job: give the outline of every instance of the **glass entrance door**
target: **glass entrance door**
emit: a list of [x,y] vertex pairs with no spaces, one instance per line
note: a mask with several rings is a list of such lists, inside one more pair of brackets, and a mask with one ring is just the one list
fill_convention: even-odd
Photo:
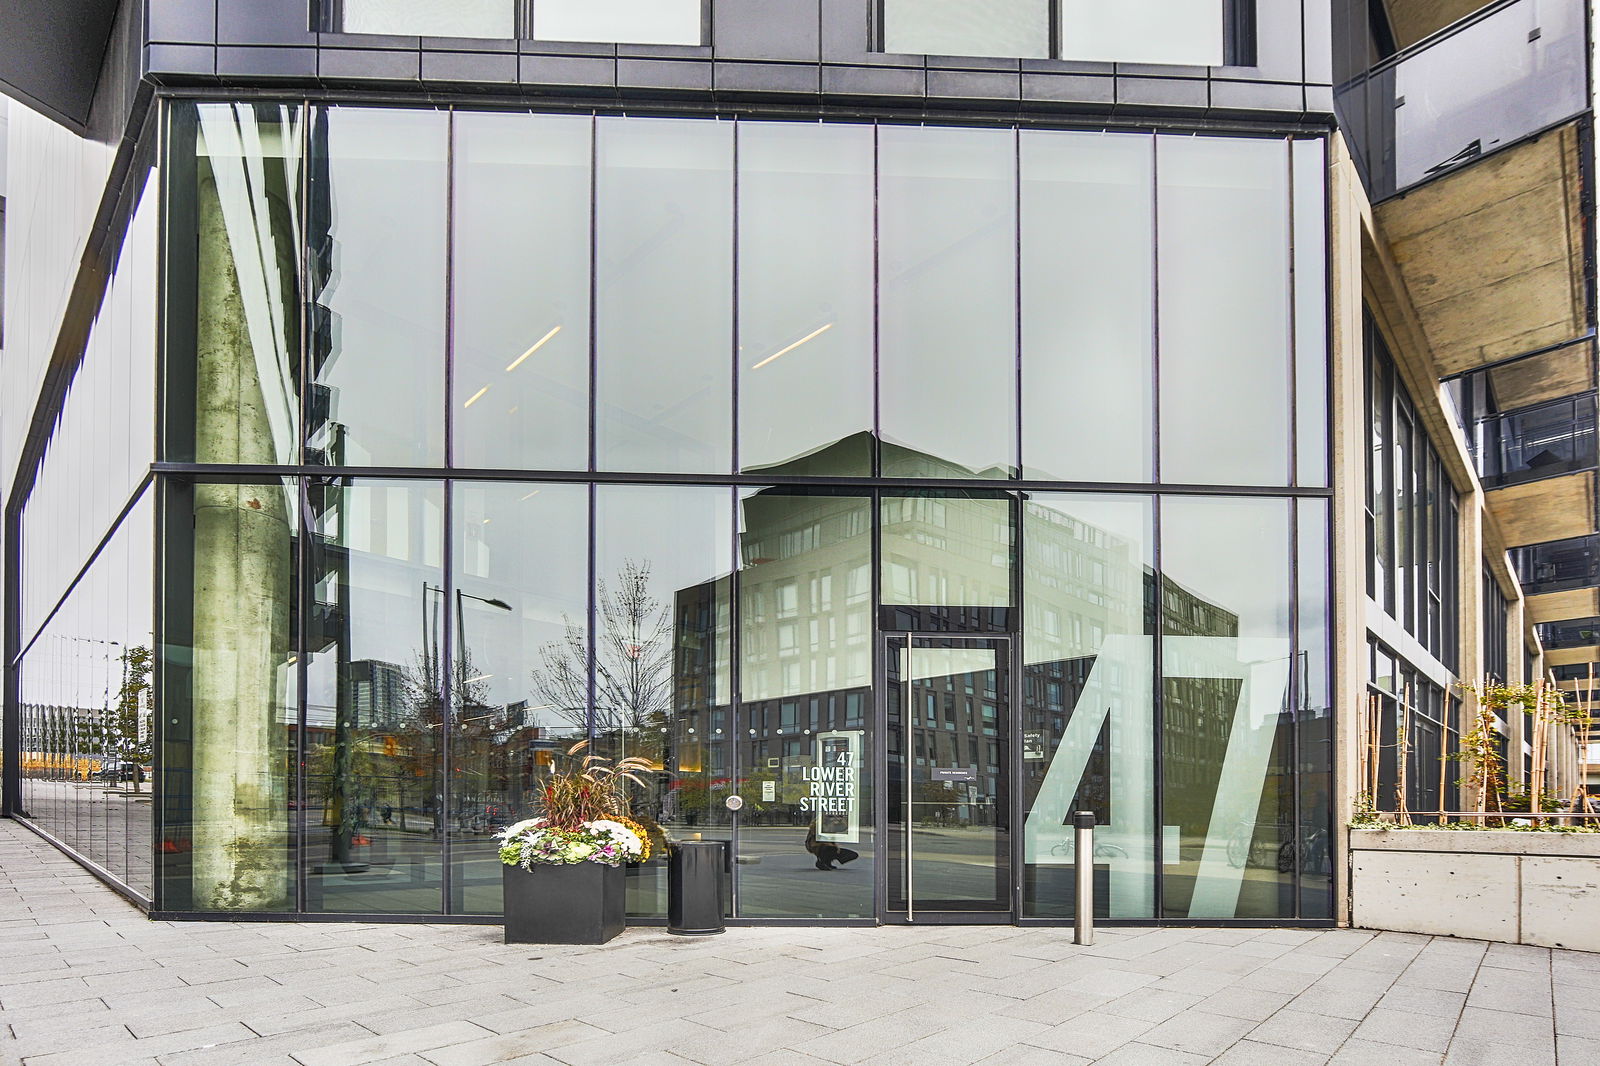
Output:
[[890,923],[1012,920],[1010,749],[1010,668],[1008,639],[902,635],[886,637],[884,700],[887,714],[884,750],[886,791],[886,878],[883,920]]

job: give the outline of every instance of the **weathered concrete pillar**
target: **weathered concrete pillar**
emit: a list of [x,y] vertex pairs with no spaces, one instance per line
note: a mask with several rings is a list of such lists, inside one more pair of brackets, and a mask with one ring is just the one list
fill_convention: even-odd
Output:
[[[292,902],[287,787],[291,759],[286,709],[289,694],[293,508],[285,491],[275,486],[200,484],[195,489],[193,652],[193,894],[197,908],[246,911],[286,909]],[[204,156],[199,160],[196,456],[205,463],[274,463],[276,458],[235,259],[215,178]],[[294,278],[292,263],[280,276]],[[251,248],[237,250],[240,255],[260,254]]]

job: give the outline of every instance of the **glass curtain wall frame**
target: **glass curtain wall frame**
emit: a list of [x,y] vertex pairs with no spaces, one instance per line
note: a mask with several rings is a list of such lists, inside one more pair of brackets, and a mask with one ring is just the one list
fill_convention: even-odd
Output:
[[160,706],[160,768],[156,834],[157,908],[163,911],[234,913],[298,910],[303,758],[299,626],[302,614],[299,479],[246,482],[161,478],[159,556],[161,577],[156,677]]
[[[601,471],[721,476],[732,470],[812,477],[869,475],[1198,484],[1325,485],[1325,371],[1325,216],[1321,140],[1032,129],[643,118],[330,105],[173,104],[174,153],[191,153],[169,186],[178,225],[197,226],[197,184],[223,174],[209,271],[177,254],[169,265],[168,352],[194,350],[205,327],[262,426],[228,435],[220,425],[194,436],[183,405],[207,393],[168,359],[165,460],[188,462],[309,462],[343,468],[583,471],[593,461]],[[1282,384],[1237,423],[1242,444],[1221,456],[1183,446],[1185,428],[1215,438],[1195,397],[1217,391],[1191,341],[1219,312],[1185,264],[1214,238],[1257,283],[1231,287],[1237,319],[1264,323],[1238,379]],[[794,256],[772,255],[796,197],[814,208],[834,269],[820,272]],[[340,190],[379,178],[409,205],[403,227],[378,226],[381,204],[340,202]],[[1244,242],[1205,205],[1255,203],[1266,194],[1272,226]],[[660,346],[689,343],[694,380],[655,388],[640,367],[670,365]],[[1087,280],[1073,270],[1087,260],[1120,279],[1109,299],[1064,312]],[[797,387],[838,374],[844,401],[777,405]],[[1066,410],[1048,403],[1063,358],[1099,386],[1071,389]],[[229,250],[253,229],[274,254],[243,264]],[[226,300],[198,301],[197,277],[220,278]],[[1118,292],[1161,293],[1154,313]],[[688,274],[699,287],[684,297],[665,279]],[[236,308],[211,322],[193,304]],[[1249,455],[1285,458],[1268,475]],[[546,257],[517,254],[527,243],[557,250]],[[865,305],[870,269],[881,303]],[[1158,473],[1155,441],[1174,455]],[[646,337],[628,323],[648,320],[660,327]],[[1252,387],[1221,389],[1241,405]],[[657,199],[628,192],[643,180]],[[425,263],[399,277],[395,262]],[[791,309],[773,300],[804,291]],[[421,383],[394,397],[395,382]]]
[[[674,497],[680,501],[665,505],[664,511],[622,509],[619,517],[605,519],[586,532],[570,535],[585,542],[576,547],[562,534],[565,578],[580,576],[574,571],[590,545],[608,539],[614,542],[613,549],[597,548],[597,564],[591,576],[586,559],[582,561],[582,592],[554,592],[555,597],[563,600],[575,615],[582,609],[584,630],[577,635],[580,643],[592,639],[599,645],[603,637],[593,618],[604,613],[598,601],[591,606],[590,598],[596,596],[598,580],[627,561],[630,556],[639,556],[642,550],[629,547],[632,542],[660,549],[661,544],[675,539],[684,541],[681,552],[675,548],[666,553],[679,561],[671,563],[675,576],[652,593],[661,602],[685,608],[674,617],[670,643],[672,645],[673,670],[683,678],[682,686],[674,679],[673,704],[660,721],[636,736],[601,724],[595,723],[592,733],[601,752],[637,751],[642,743],[648,751],[673,756],[681,766],[695,765],[701,768],[685,777],[691,784],[687,791],[662,786],[640,801],[658,819],[671,823],[673,831],[731,836],[754,821],[754,812],[736,819],[718,813],[714,819],[711,803],[703,805],[707,810],[697,814],[692,826],[688,814],[694,804],[689,802],[695,790],[706,793],[706,800],[725,799],[733,790],[748,790],[754,796],[763,795],[765,782],[760,780],[762,768],[752,763],[733,742],[707,744],[703,752],[695,748],[705,738],[702,728],[719,729],[716,718],[723,715],[722,729],[748,729],[756,712],[743,704],[734,705],[734,683],[746,669],[753,669],[754,642],[765,626],[774,641],[785,639],[777,633],[776,607],[764,622],[745,617],[745,599],[739,594],[744,583],[759,575],[766,562],[756,564],[745,556],[750,517],[745,511],[752,500],[805,495],[830,497],[832,500],[895,501],[904,508],[906,501],[922,507],[922,500],[943,495],[944,497],[1008,495],[1007,480],[971,480],[966,494],[946,491],[919,483],[919,478],[874,478],[870,486],[853,481],[848,487],[837,479],[857,476],[859,455],[837,452],[838,461],[830,456],[830,445],[841,439],[837,434],[851,432],[852,422],[841,416],[837,428],[817,426],[815,443],[795,437],[793,445],[773,438],[770,462],[763,464],[762,470],[781,465],[784,482],[775,491],[770,482],[759,487],[750,484],[751,475],[759,475],[759,470],[745,467],[744,477],[732,475],[727,471],[609,471],[585,480],[575,460],[574,466],[556,474],[555,469],[541,480],[541,471],[530,464],[549,460],[530,457],[509,460],[513,465],[504,470],[504,480],[487,483],[451,478],[448,468],[430,473],[427,463],[401,474],[385,470],[384,488],[394,490],[393,495],[410,503],[381,505],[382,515],[365,522],[365,527],[394,523],[395,528],[416,526],[414,514],[401,521],[399,511],[436,508],[438,513],[418,521],[432,531],[438,542],[432,562],[425,555],[416,565],[430,567],[431,580],[417,583],[448,591],[419,591],[416,598],[425,599],[428,606],[403,609],[395,613],[412,614],[420,619],[412,628],[422,629],[424,615],[438,615],[440,632],[434,643],[441,661],[433,667],[440,689],[448,689],[452,696],[446,700],[441,694],[439,706],[449,711],[441,711],[440,718],[452,729],[461,731],[463,740],[469,731],[469,720],[484,712],[511,721],[518,709],[512,705],[528,698],[527,722],[543,711],[530,689],[527,694],[492,692],[481,697],[472,694],[469,679],[476,679],[480,671],[499,675],[501,660],[511,664],[507,671],[530,670],[527,662],[515,662],[518,655],[526,656],[530,649],[501,646],[503,630],[523,623],[513,613],[523,610],[532,592],[519,577],[496,577],[497,567],[514,563],[515,552],[478,538],[518,521],[507,516],[516,511],[512,505],[544,506],[559,497],[566,497],[574,511],[567,511],[567,504],[562,505],[563,517],[545,520],[551,524],[551,539],[555,539],[554,527],[575,529],[588,522],[587,513],[577,514],[578,504],[569,502],[594,493],[597,509],[601,500],[636,495],[640,500],[655,493]],[[733,127],[731,138],[739,146],[737,164],[728,171],[741,194],[728,205],[726,220],[733,233],[750,236],[768,233],[773,227],[773,212],[784,187],[804,189],[804,196],[815,198],[837,214],[832,231],[843,254],[859,264],[864,257],[856,222],[872,217],[864,212],[864,201],[879,185],[868,163],[867,145],[881,140],[882,130],[854,124],[840,127],[825,124],[741,121],[724,125]],[[447,745],[430,750],[436,773],[453,778],[457,767],[483,786],[469,788],[463,812],[452,789],[443,789],[435,807],[443,823],[440,827],[441,841],[426,845],[431,849],[419,877],[424,882],[423,891],[414,898],[429,900],[423,909],[416,911],[419,915],[444,912],[488,915],[493,913],[492,889],[484,875],[483,830],[491,828],[499,817],[516,813],[516,789],[512,787],[509,770],[497,764],[504,746],[486,736],[469,748]],[[756,341],[757,350],[746,351],[737,363],[738,379],[730,382],[728,402],[731,411],[736,400],[740,410],[747,413],[761,410],[759,402],[748,405],[743,402],[751,393],[746,390],[756,375],[785,368],[786,363],[806,367],[812,361],[850,368],[852,364],[841,352],[857,352],[862,366],[871,367],[870,332],[864,343],[842,324],[786,352],[784,350],[818,327],[801,329],[798,317],[793,324],[778,322],[760,334],[771,341]],[[1137,177],[1127,177],[1137,174],[1156,137],[1148,133],[1080,134],[1067,131],[980,131],[991,136],[979,137],[976,143],[986,150],[993,146],[997,163],[1008,167],[1011,183],[1030,181],[1031,163],[1044,156],[1047,139],[1064,156],[1074,155],[1069,145],[1107,145],[1107,155],[1123,154],[1137,165],[1107,179],[1104,184],[1113,192],[1121,191],[1131,204],[1134,197],[1129,193],[1139,185]],[[1025,585],[1012,577],[1002,581],[980,576],[976,593],[958,591],[946,582],[943,592],[909,587],[897,596],[892,571],[877,569],[870,558],[864,576],[857,576],[853,567],[845,577],[845,596],[860,595],[863,580],[866,584],[869,598],[875,594],[871,583],[881,581],[886,597],[869,601],[872,608],[883,606],[892,610],[925,606],[923,599],[945,600],[960,606],[972,606],[967,600],[975,598],[987,604],[985,611],[1009,611],[1019,616],[1029,607]],[[464,110],[453,118],[455,155],[452,165],[458,178],[464,178],[467,167],[476,166],[486,158],[481,153],[470,162],[468,148],[463,146],[474,139],[494,151],[511,153],[511,163],[495,159],[494,166],[524,167],[527,161],[511,150],[525,148],[522,133],[507,134],[516,144],[496,145],[499,132],[542,128],[546,119],[563,119],[575,144],[583,141],[583,129],[591,128],[596,120],[587,117],[467,114]],[[302,513],[307,532],[304,551],[321,565],[329,563],[340,547],[341,522],[327,511],[343,509],[344,502],[336,497],[374,484],[363,478],[333,483],[327,490],[315,488],[321,481],[307,481],[308,504]],[[753,918],[859,918],[864,908],[859,898],[846,899],[839,887],[830,890],[829,899],[791,901],[782,898],[783,889],[779,887],[740,900],[738,914]],[[739,297],[730,297],[730,316],[738,330],[737,338],[752,341],[757,335],[753,330],[764,321],[755,298],[763,282],[781,288],[765,276],[764,262],[754,254],[731,255],[729,278],[739,278]],[[440,425],[450,422],[460,428],[465,417],[475,414],[494,395],[494,388],[470,410],[463,405],[472,394],[464,389],[470,368],[459,357],[463,334],[471,325],[456,321],[446,322],[443,336],[450,342],[440,348],[437,361],[442,376],[451,365],[447,359],[452,344],[459,355],[453,366],[456,382],[453,386],[454,399],[448,413],[439,405]],[[371,796],[367,804],[353,803],[353,806],[365,806],[363,824],[351,833],[377,842],[404,814],[409,832],[413,819],[421,820],[425,812],[430,826],[433,810],[426,812],[415,801],[400,802],[398,796]],[[505,367],[549,333],[551,326],[531,321],[517,324],[504,338],[486,347],[511,351],[503,363],[499,353],[482,365],[490,375],[506,375]],[[304,645],[311,655],[302,656],[302,663],[316,661],[318,648],[313,646],[328,634],[314,626],[328,626],[331,619],[319,617],[324,601],[319,594],[329,583],[318,581],[317,566],[308,566],[303,573],[308,592],[304,611],[309,642]],[[348,695],[335,683],[330,689],[325,670],[317,675],[324,693],[343,698],[353,707],[362,699],[382,700],[387,676],[381,669],[366,677],[345,677]],[[392,868],[383,871],[332,870],[324,859],[322,873],[305,875],[309,883],[315,876],[323,890],[333,883],[327,877],[346,878],[340,883],[350,905],[347,913],[375,913],[366,909],[367,903],[348,897],[357,876],[371,886],[377,880],[376,873],[392,881]],[[816,852],[804,848],[804,838],[813,825],[789,824],[791,838],[782,838],[773,855],[782,854],[789,865],[808,864],[793,871],[795,878],[809,874],[817,860]],[[814,283],[792,309],[800,318],[831,301],[832,309],[841,309],[841,295],[827,286],[838,279],[818,279],[814,272],[801,272],[800,280]],[[648,871],[634,877],[635,917],[659,914],[659,871]],[[1050,468],[1029,473],[1029,494],[1044,496],[1082,488],[1079,484],[1068,485],[1046,479],[1072,476]],[[864,831],[860,842],[819,840],[818,844],[834,843],[841,848],[860,852],[861,857],[851,863],[840,863],[836,855],[831,873],[868,869],[873,850]],[[447,206],[441,208],[445,216],[455,215],[456,262],[461,265],[460,251],[487,223],[469,221],[470,216]],[[1014,375],[1020,358],[1025,381],[1030,357],[1045,359],[1047,349],[1030,344],[1026,333],[1021,338],[1021,353],[1017,353],[1015,341],[1007,341],[1011,351],[1001,362]],[[1162,492],[1157,485],[1142,485],[1143,492],[1130,492],[1137,484],[1118,480],[1108,471],[1085,474],[1088,478],[1107,478],[1109,489],[1130,495],[1117,495],[1116,500],[1147,499]],[[301,844],[310,860],[328,850],[328,841],[313,842],[310,835],[327,829],[311,809],[312,797],[307,795],[302,815],[308,822],[308,836]],[[805,153],[804,168],[784,162],[798,147],[781,143],[786,133],[794,132],[796,139],[826,145],[828,152]],[[681,507],[694,512],[683,520],[693,527],[692,536],[681,537],[654,529],[664,514],[671,518]],[[567,200],[579,202],[574,190],[584,185],[581,159],[555,170],[569,170],[553,183],[567,189]],[[927,554],[933,547],[927,540],[890,536],[891,556],[901,549]],[[1018,226],[1026,227],[1030,201],[1025,189],[1022,201],[1001,212],[1009,217],[1013,234]],[[1301,546],[1308,557],[1315,545],[1304,538],[1310,537],[1314,542],[1317,530],[1325,530],[1325,517],[1305,519],[1306,524],[1301,526]],[[730,418],[728,447],[731,455],[735,433],[741,441],[754,439],[748,436],[751,430],[761,433],[761,425],[734,424]],[[851,732],[855,714],[847,697],[842,709],[826,708],[827,715],[843,714],[844,725],[829,732]],[[1009,440],[1016,441],[1015,419],[1017,419],[1014,376],[1001,387],[1011,394]],[[553,354],[556,348],[556,339],[535,352],[515,372],[530,370],[547,354]],[[553,639],[567,640],[567,632],[563,621],[550,636],[530,639],[542,647]],[[1029,463],[1028,417],[1022,418],[1021,462]],[[930,142],[956,138],[967,131],[948,127],[938,130],[939,136],[928,136]],[[548,547],[516,546],[525,559],[557,550]],[[587,351],[569,353],[575,370],[588,371]],[[870,505],[865,516],[869,533],[873,524],[884,520],[880,507]],[[495,433],[483,433],[479,453],[492,457]],[[978,570],[1007,572],[1013,564],[990,559]],[[1018,552],[1025,558],[1029,547],[1026,527],[1016,532]],[[1302,572],[1302,604],[1316,591],[1311,578]],[[776,711],[776,725],[763,716],[763,723],[785,730],[783,697]],[[737,881],[754,887],[755,882],[747,880],[756,872],[743,866],[734,872]],[[862,779],[855,784],[866,797],[872,786],[868,767],[863,768]],[[483,573],[468,569],[478,564],[468,562],[486,552],[488,570]],[[717,498],[725,502],[703,506],[680,503],[691,498]],[[1162,540],[1152,532],[1143,544],[1154,556]],[[712,160],[711,172],[720,184],[723,174],[721,155]],[[801,708],[797,702],[793,721],[800,727],[802,709],[809,724],[811,707]],[[1022,282],[1023,316],[1030,314],[1026,277]],[[457,592],[468,593],[458,612],[448,598]],[[859,608],[853,605],[840,616],[846,628]],[[457,288],[457,309],[460,305],[460,279],[440,281],[441,292],[447,282]],[[1015,312],[1009,312],[1006,328],[1015,331],[1019,327]],[[753,365],[763,359],[783,354],[758,372]],[[1036,428],[1045,428],[1040,421],[1048,416],[1048,411],[1037,412],[1032,419]],[[451,653],[464,640],[471,657]],[[473,674],[460,673],[461,661],[470,658]],[[606,115],[606,121],[624,125],[635,120]],[[1326,490],[1298,491],[1302,498],[1325,494]],[[851,397],[851,411],[861,413],[860,397]],[[390,807],[390,828],[384,828],[383,807]],[[684,593],[699,587],[706,593],[697,599]],[[1157,384],[1152,369],[1146,388],[1156,390]],[[481,489],[496,500],[474,500]],[[1051,919],[1051,915],[1025,915],[1030,921]],[[443,891],[447,882],[462,889],[462,893]],[[1042,296],[1034,297],[1031,310],[1040,311]],[[1152,183],[1146,194],[1153,203],[1157,188]],[[453,446],[459,450],[466,438],[457,434]],[[1160,879],[1152,871],[1151,878],[1156,880],[1157,901],[1160,899]],[[1059,180],[1039,170],[1039,181]],[[1219,480],[1216,488],[1208,491],[1226,492],[1227,485]],[[1013,617],[1001,626],[1026,625]],[[1151,699],[1162,700],[1162,690],[1158,684]],[[1296,494],[1297,489],[1285,484],[1285,497]],[[1132,275],[1147,269],[1136,264],[1128,272]],[[572,430],[585,436],[586,443],[588,425]],[[864,749],[870,748],[870,737],[857,742]],[[304,468],[304,475],[315,478],[315,468]],[[498,601],[515,609],[511,612],[489,601]],[[698,120],[654,120],[668,124]],[[1006,444],[1012,455],[1017,455],[1017,444]],[[842,309],[860,315],[859,305]],[[310,687],[303,698],[315,704]],[[870,436],[861,452],[870,455]],[[568,243],[576,250],[581,243],[575,237]],[[845,647],[856,637],[846,631]],[[471,130],[482,117],[482,131]],[[308,142],[314,139],[308,128],[303,135]],[[522,496],[539,491],[531,500],[523,501]],[[781,833],[783,827],[775,822],[769,827]],[[1037,245],[1031,254],[1048,254]],[[732,714],[740,713],[744,718],[736,724]],[[532,216],[522,215],[517,222],[519,226]],[[311,346],[312,333],[308,331],[305,346]],[[381,570],[377,562],[367,568],[369,571]],[[873,429],[870,420],[861,424],[861,428]],[[592,347],[593,341],[578,345],[580,349]],[[818,695],[813,689],[806,689],[802,695]],[[822,161],[830,169],[819,175]],[[845,292],[843,298],[859,297],[859,294]],[[459,464],[467,461],[462,454],[455,456]],[[1010,259],[1010,269],[1015,272],[1018,263]],[[567,443],[564,437],[556,435],[557,444]],[[319,492],[323,493],[319,501],[309,500]],[[1290,349],[1284,348],[1284,359],[1291,357]],[[1149,270],[1156,269],[1153,252]],[[582,297],[582,285],[572,287]],[[1285,370],[1285,376],[1292,378],[1296,372]],[[731,353],[726,365],[735,366]],[[336,566],[322,565],[323,570],[337,569]],[[307,903],[312,903],[314,892],[307,895]],[[308,398],[306,407],[314,406],[315,401]],[[558,485],[551,477],[568,481]],[[602,567],[599,556],[604,556],[607,566]],[[738,693],[745,701],[755,697]],[[1148,846],[1157,848],[1161,837]],[[818,684],[829,683],[822,674]],[[786,794],[774,787],[778,798]],[[1284,152],[1285,168],[1288,166],[1288,153]],[[391,913],[412,913],[411,911],[392,910]],[[747,734],[738,734],[743,745]],[[847,878],[835,878],[842,886]],[[573,426],[579,426],[580,420],[573,418]],[[850,691],[830,688],[826,692]],[[1156,908],[1154,917],[1165,913]],[[385,549],[373,549],[380,556]],[[780,913],[787,908],[792,911],[787,915]],[[825,719],[819,714],[818,727]],[[573,157],[581,156],[581,146]],[[1153,213],[1157,205],[1146,207]],[[589,398],[581,402],[587,409]],[[1290,508],[1287,502],[1280,503],[1283,508]],[[750,152],[743,150],[747,140]],[[518,343],[509,340],[514,333]],[[498,679],[484,683],[493,686]],[[557,339],[568,331],[564,327]],[[681,796],[672,796],[673,792],[683,792]],[[530,728],[545,728],[543,723]],[[378,117],[387,122],[387,114]],[[894,603],[897,598],[909,602]],[[395,758],[381,752],[383,758]],[[768,183],[763,194],[762,182]],[[1131,440],[1139,431],[1128,435]],[[1321,240],[1320,226],[1316,235]]]

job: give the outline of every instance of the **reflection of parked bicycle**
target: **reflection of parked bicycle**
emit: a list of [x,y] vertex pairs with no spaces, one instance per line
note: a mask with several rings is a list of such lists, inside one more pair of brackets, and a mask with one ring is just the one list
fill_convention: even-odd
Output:
[[1257,823],[1252,820],[1244,820],[1237,825],[1227,844],[1226,853],[1229,865],[1237,869],[1268,866],[1273,860],[1278,849],[1273,846],[1272,840],[1258,830],[1271,829],[1281,834],[1283,828],[1275,824],[1270,825]]
[[[1094,846],[1094,855],[1097,860],[1121,859],[1128,857],[1126,850],[1116,845],[1097,841]],[[1075,849],[1073,843],[1063,840],[1052,846],[1051,851],[1052,856],[1059,857],[1065,857],[1073,853]]]

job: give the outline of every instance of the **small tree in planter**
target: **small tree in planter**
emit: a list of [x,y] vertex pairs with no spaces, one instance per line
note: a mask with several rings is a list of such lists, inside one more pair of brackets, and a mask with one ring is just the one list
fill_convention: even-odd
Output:
[[[625,928],[624,865],[646,860],[651,850],[649,831],[628,815],[628,783],[644,784],[636,772],[654,769],[646,759],[626,758],[613,765],[602,757],[587,754],[572,768],[551,772],[538,791],[539,816],[511,825],[499,835],[503,873],[506,943],[604,944]],[[587,739],[572,746],[566,754],[574,760],[587,744]]]

